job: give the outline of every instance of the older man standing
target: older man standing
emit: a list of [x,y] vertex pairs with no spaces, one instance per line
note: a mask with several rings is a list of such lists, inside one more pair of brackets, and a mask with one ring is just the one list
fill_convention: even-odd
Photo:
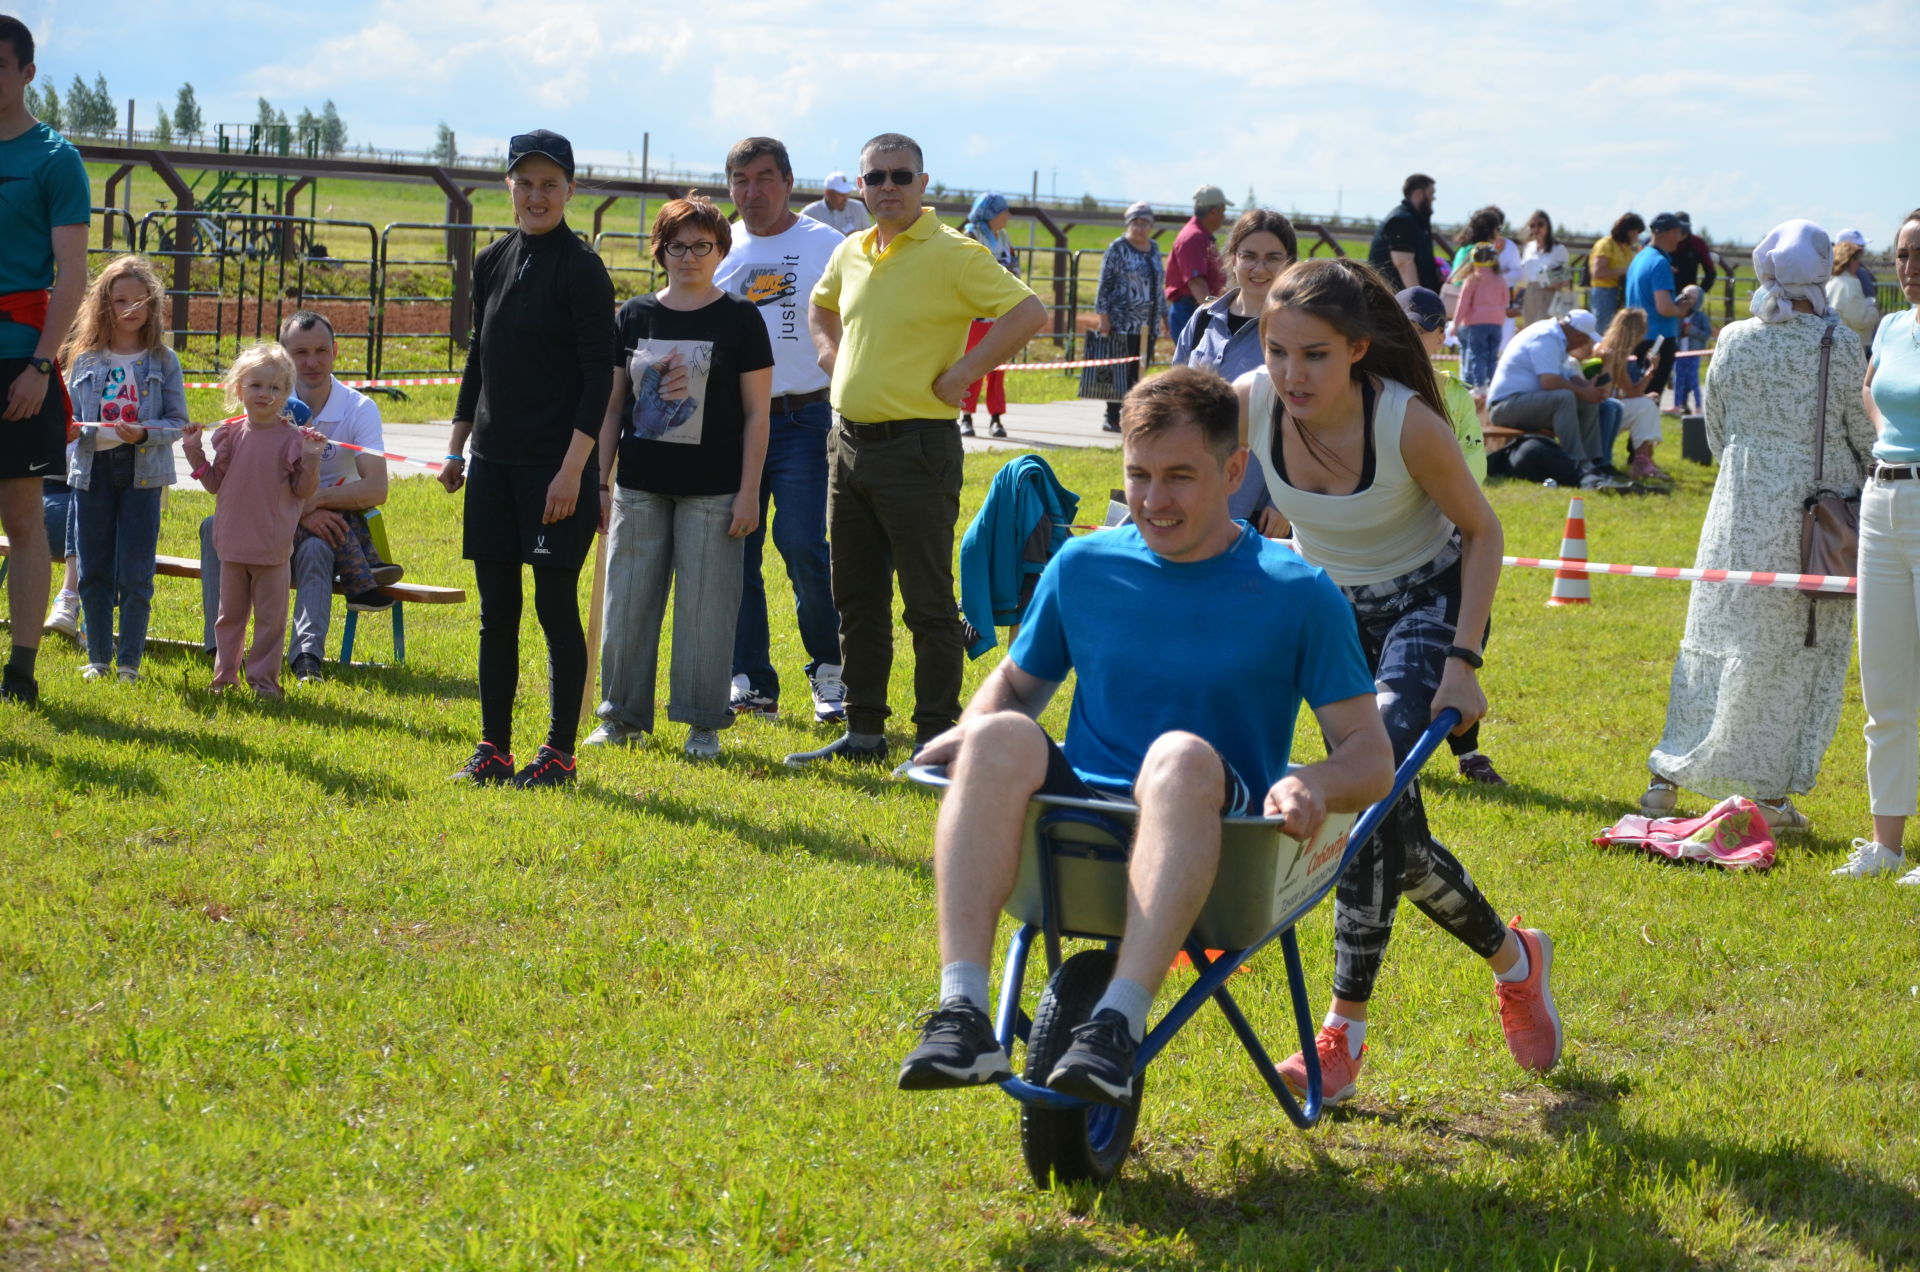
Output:
[[[303,683],[320,680],[331,614],[336,552],[357,530],[349,520],[385,503],[389,493],[386,460],[368,452],[384,450],[382,418],[374,401],[335,378],[337,342],[329,320],[314,310],[299,310],[284,321],[279,338],[296,368],[296,397],[310,412],[309,424],[330,441],[322,455],[319,487],[307,501],[295,538],[291,564],[295,594],[288,655],[293,674]],[[201,524],[202,588],[206,647],[213,645],[212,623],[218,609],[220,565],[213,541],[213,518],[209,515]],[[402,570],[396,565],[376,568],[373,581],[382,586],[399,580]],[[379,605],[376,601],[359,604],[364,609]],[[336,442],[363,449],[347,450]]]
[[1663,212],[1655,216],[1649,226],[1652,241],[1635,256],[1625,278],[1625,305],[1643,309],[1647,315],[1647,339],[1635,349],[1636,356],[1648,356],[1658,345],[1654,369],[1643,390],[1658,403],[1670,379],[1679,345],[1680,321],[1694,310],[1692,301],[1680,298],[1672,256],[1689,233],[1686,224],[1674,213]]
[[829,376],[819,365],[808,328],[807,301],[844,237],[835,229],[790,210],[794,179],[786,147],[773,137],[750,137],[732,147],[725,162],[730,196],[740,214],[731,249],[714,277],[717,285],[757,306],[768,330],[774,354],[770,433],[761,482],[759,523],[745,541],[742,596],[736,625],[731,703],[736,714],[776,715],[781,682],[772,664],[762,558],[769,527],[769,501],[779,506],[772,534],[792,585],[816,720],[833,723],[845,719],[838,618],[833,602],[827,534],[827,441],[832,422],[828,399]]
[[[810,324],[820,366],[831,373],[831,402],[840,419],[829,440],[829,513],[833,596],[839,611],[848,732],[822,749],[787,756],[792,766],[833,759],[883,762],[889,750],[884,733],[893,648],[892,577],[896,573],[915,652],[916,746],[950,728],[959,717],[964,645],[953,581],[953,550],[962,475],[962,447],[954,416],[968,385],[1012,355],[1046,322],[1046,309],[1026,285],[1003,268],[984,247],[941,223],[920,201],[928,183],[920,146],[904,134],[883,133],[862,147],[861,191],[876,225],[843,241],[811,295]],[[992,315],[994,325],[972,349],[966,348],[969,323],[979,315]]]
[[1204,184],[1194,192],[1192,217],[1177,234],[1167,260],[1165,282],[1170,334],[1177,341],[1196,309],[1208,299],[1225,291],[1226,279],[1214,237],[1224,223],[1228,202],[1220,187]]
[[1442,286],[1435,256],[1431,223],[1436,184],[1433,178],[1423,173],[1413,173],[1403,181],[1403,200],[1381,223],[1370,246],[1369,262],[1387,281],[1390,290],[1397,292],[1406,288],[1420,286],[1437,293]]
[[843,236],[863,231],[873,224],[865,204],[852,198],[857,188],[844,172],[833,172],[825,180],[822,199],[808,205],[802,209],[802,214],[829,226]]

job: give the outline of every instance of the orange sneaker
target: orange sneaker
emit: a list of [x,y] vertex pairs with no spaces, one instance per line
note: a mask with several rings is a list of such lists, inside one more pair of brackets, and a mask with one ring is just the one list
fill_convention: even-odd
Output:
[[1552,940],[1539,930],[1521,927],[1518,915],[1508,925],[1521,942],[1529,961],[1529,974],[1522,982],[1496,982],[1496,1003],[1510,1053],[1522,1068],[1535,1072],[1546,1072],[1558,1062],[1564,1038],[1549,986],[1553,951]]
[[[1358,1057],[1350,1055],[1347,1025],[1322,1026],[1316,1037],[1315,1046],[1322,1078],[1322,1106],[1331,1108],[1354,1095],[1360,1070],[1364,1064],[1367,1048],[1364,1043]],[[1307,1071],[1303,1053],[1296,1052],[1277,1067],[1289,1091],[1298,1099],[1306,1099]]]

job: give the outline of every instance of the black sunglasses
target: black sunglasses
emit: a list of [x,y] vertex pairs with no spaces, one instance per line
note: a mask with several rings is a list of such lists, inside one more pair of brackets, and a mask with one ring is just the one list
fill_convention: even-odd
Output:
[[911,185],[919,174],[911,170],[902,169],[868,171],[862,175],[862,181],[866,186],[877,187],[889,184],[898,187],[905,187]]

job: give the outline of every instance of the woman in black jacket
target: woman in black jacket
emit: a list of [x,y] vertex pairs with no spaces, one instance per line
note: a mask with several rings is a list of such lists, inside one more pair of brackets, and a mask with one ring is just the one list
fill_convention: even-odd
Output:
[[[474,267],[474,327],[441,482],[450,493],[465,487],[463,554],[473,561],[480,604],[479,680],[483,738],[454,779],[478,784],[510,782],[521,788],[566,785],[575,781],[574,746],[586,679],[587,653],[578,602],[578,575],[592,543],[599,515],[596,437],[611,387],[613,352],[613,287],[604,265],[567,226],[564,209],[574,190],[574,161],[568,140],[544,129],[510,140],[506,175],[517,230],[480,252]],[[510,744],[518,677],[523,565],[533,567],[535,610],[549,650],[550,724],[546,741],[530,763],[515,773]],[[463,454],[471,436],[471,461]]]

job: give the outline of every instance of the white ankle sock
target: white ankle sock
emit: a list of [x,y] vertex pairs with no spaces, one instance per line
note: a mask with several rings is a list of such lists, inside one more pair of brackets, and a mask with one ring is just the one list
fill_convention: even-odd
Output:
[[1347,1044],[1351,1058],[1358,1058],[1363,1047],[1367,1029],[1367,1021],[1349,1018],[1330,1010],[1323,1021],[1323,1028],[1345,1026],[1347,1031]]
[[1481,753],[1477,749],[1458,755],[1456,758],[1458,762],[1463,763],[1471,759],[1480,757]]
[[1117,977],[1112,980],[1091,1014],[1095,1014],[1104,1009],[1116,1010],[1126,1018],[1130,1032],[1136,1042],[1143,1039],[1153,996],[1145,987],[1134,981]]
[[984,1012],[990,1009],[988,972],[985,966],[969,962],[955,962],[943,966],[941,976],[940,1002],[956,997],[964,998]]
[[1496,973],[1496,980],[1505,983],[1517,983],[1525,980],[1530,973],[1530,961],[1525,943],[1519,942],[1518,958],[1511,968],[1504,972]]

